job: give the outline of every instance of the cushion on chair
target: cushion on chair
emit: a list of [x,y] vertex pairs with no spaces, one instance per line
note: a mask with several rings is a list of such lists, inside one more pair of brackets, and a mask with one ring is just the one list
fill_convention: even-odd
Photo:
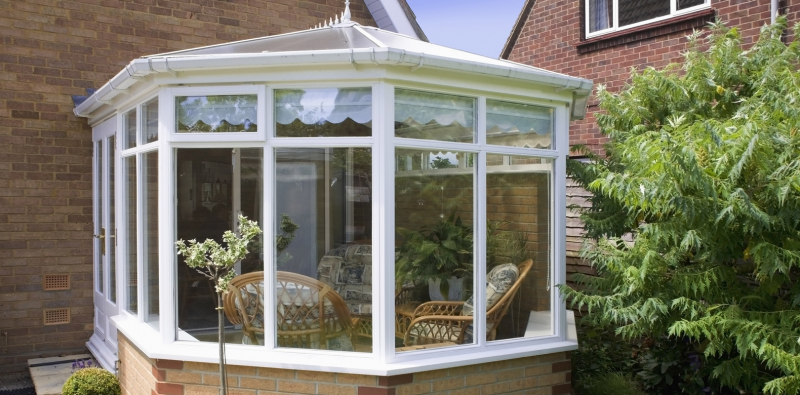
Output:
[[365,244],[346,244],[327,252],[318,265],[318,279],[335,290],[345,301],[351,314],[358,315],[364,315],[371,314],[372,281],[372,262],[371,245]]
[[[495,267],[487,274],[486,301],[486,309],[487,311],[498,302],[514,283],[519,275],[519,269],[512,263],[506,263]],[[465,316],[469,316],[473,315],[474,307],[473,296],[469,296],[471,297],[464,303],[461,314]]]

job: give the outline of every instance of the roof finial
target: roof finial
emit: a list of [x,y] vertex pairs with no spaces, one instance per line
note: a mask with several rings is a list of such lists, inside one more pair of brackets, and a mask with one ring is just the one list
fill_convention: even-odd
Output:
[[350,2],[351,1],[347,0],[345,2],[345,10],[343,13],[342,19],[342,23],[350,22],[351,20],[351,13],[349,7]]
[[336,15],[334,21],[335,24],[339,24],[340,22],[339,17],[340,16]]
[[334,23],[332,18],[330,18],[330,20],[329,25],[332,26],[333,24]]

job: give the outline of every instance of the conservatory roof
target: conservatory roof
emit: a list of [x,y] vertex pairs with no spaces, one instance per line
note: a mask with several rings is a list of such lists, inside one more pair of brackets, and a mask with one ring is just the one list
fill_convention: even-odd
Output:
[[77,116],[89,116],[96,109],[109,104],[113,98],[126,92],[128,88],[147,79],[151,74],[206,70],[231,70],[239,68],[257,68],[283,66],[350,64],[356,67],[360,65],[408,66],[412,72],[420,68],[441,69],[508,78],[540,84],[562,90],[573,91],[577,97],[587,97],[592,87],[592,81],[500,59],[495,59],[422,41],[408,36],[372,27],[364,26],[349,20],[303,31],[146,56],[134,60],[111,80],[74,109]]
[[220,55],[315,51],[391,48],[412,53],[420,53],[502,67],[512,67],[524,70],[536,70],[540,72],[567,77],[565,75],[510,61],[492,58],[431,43],[397,33],[369,26],[363,26],[354,22],[347,22],[296,32],[189,49],[147,56],[143,58],[149,58]]

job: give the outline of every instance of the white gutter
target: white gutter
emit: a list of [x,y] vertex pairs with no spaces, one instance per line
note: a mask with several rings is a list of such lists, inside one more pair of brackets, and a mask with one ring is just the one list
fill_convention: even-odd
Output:
[[592,81],[529,67],[521,67],[513,65],[503,66],[407,51],[393,48],[360,48],[362,49],[342,50],[308,51],[211,55],[180,55],[134,59],[119,73],[74,109],[75,116],[87,117],[96,109],[108,103],[118,95],[127,93],[127,89],[139,82],[149,75],[159,73],[169,73],[175,75],[179,72],[191,71],[300,65],[339,64],[376,64],[394,66],[422,67],[466,72],[533,82],[558,89],[571,91],[578,97],[588,96],[592,87]]

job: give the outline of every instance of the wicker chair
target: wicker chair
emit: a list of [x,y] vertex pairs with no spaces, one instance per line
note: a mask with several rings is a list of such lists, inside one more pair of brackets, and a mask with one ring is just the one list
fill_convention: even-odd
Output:
[[[473,315],[460,315],[465,302],[457,301],[452,302],[444,301],[436,301],[424,303],[415,308],[413,312],[402,313],[405,317],[398,317],[397,322],[405,321],[403,338],[406,347],[445,343],[456,344],[463,344],[467,332],[472,330]],[[528,259],[517,266],[519,273],[514,283],[495,304],[489,307],[486,315],[487,333],[487,340],[495,340],[497,327],[507,312],[514,297],[531,268],[532,260]]]
[[[333,289],[319,281],[299,274],[277,271],[277,346],[282,347],[328,349],[329,345],[341,343],[344,336],[352,349],[354,331],[358,320],[351,318],[347,306],[342,299]],[[264,330],[263,287],[264,272],[253,272],[235,277],[230,283],[229,290],[224,297],[224,311],[229,320],[234,324],[242,326],[242,331],[252,345],[263,343]],[[332,347],[341,350],[341,347]]]

